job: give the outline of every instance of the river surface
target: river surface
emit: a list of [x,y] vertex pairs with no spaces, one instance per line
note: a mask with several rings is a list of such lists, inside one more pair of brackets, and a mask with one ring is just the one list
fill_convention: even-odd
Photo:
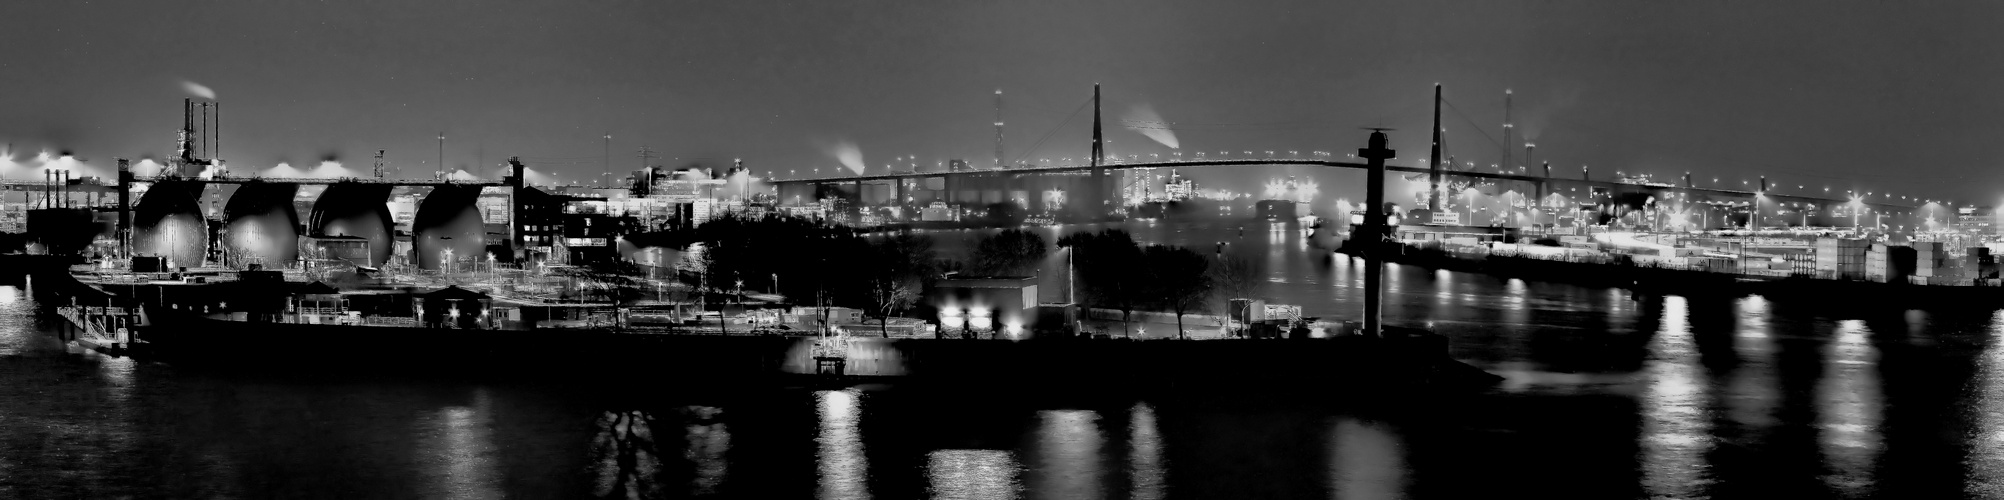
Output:
[[[473,380],[223,374],[77,352],[49,336],[52,320],[37,313],[26,281],[0,287],[0,498],[1478,498],[1995,498],[2004,496],[2004,316],[1998,304],[1972,304],[1937,311],[1839,310],[1761,297],[1638,296],[1627,292],[1404,268],[1389,270],[1389,322],[1433,325],[1452,339],[1454,356],[1507,377],[1489,392],[1393,407],[1364,407],[1339,401],[1214,402],[1200,396],[1147,399],[1097,397],[1001,398],[975,394],[917,393],[894,386],[707,390],[703,380],[498,383]],[[1349,259],[1308,248],[1298,230],[1249,226],[1144,224],[1129,224],[1141,240],[1213,249],[1218,241],[1266,259],[1272,279],[1265,295],[1325,317],[1350,317],[1358,307],[1361,268]],[[949,251],[964,244],[961,232],[933,233]],[[1062,278],[1047,277],[1046,297],[1061,297]],[[1259,384],[1258,374],[1218,374]],[[1062,275],[1061,255],[1044,274]]]

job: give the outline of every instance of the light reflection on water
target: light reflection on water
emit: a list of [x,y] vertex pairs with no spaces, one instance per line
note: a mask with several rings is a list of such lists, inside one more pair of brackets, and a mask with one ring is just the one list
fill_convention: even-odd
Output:
[[436,469],[429,476],[438,480],[428,495],[441,498],[468,499],[496,498],[500,496],[496,456],[498,449],[490,429],[488,396],[486,390],[476,389],[471,406],[448,406],[426,419],[424,434],[426,443],[420,450],[423,455],[418,462]]
[[926,473],[929,483],[929,491],[934,498],[947,499],[1007,500],[1017,498],[1021,488],[1017,478],[1022,470],[1011,452],[999,450],[982,450],[954,449],[933,451],[928,456]]
[[1992,314],[1986,351],[1978,357],[1976,378],[1977,399],[1971,411],[1976,415],[1976,428],[1971,436],[1972,456],[1968,461],[1969,480],[1966,487],[1970,494],[1993,498],[2004,494],[2004,310],[1998,310]]
[[1100,417],[1097,413],[1085,410],[1046,410],[1037,414],[1041,424],[1037,432],[1037,446],[1029,481],[1037,498],[1101,498],[1102,469],[1100,464],[1103,441],[1098,425]]
[[1157,425],[1154,408],[1145,403],[1137,403],[1130,409],[1129,424],[1129,460],[1131,496],[1137,500],[1156,500],[1164,498],[1167,468],[1162,441]]
[[661,492],[660,482],[651,479],[663,470],[662,459],[655,452],[654,417],[648,412],[627,410],[605,412],[599,415],[597,425],[598,433],[594,439],[592,450],[595,477],[594,496],[631,498],[654,496]]
[[1328,477],[1335,499],[1397,499],[1406,497],[1406,453],[1400,436],[1386,429],[1382,423],[1343,417],[1332,420],[1329,442],[1331,469]]
[[814,394],[817,403],[820,431],[816,439],[819,449],[816,456],[819,466],[818,499],[870,499],[866,483],[868,465],[863,451],[864,445],[860,431],[861,391],[852,389],[837,391],[819,391]]
[[1733,351],[1739,362],[1732,372],[1725,392],[1715,399],[1721,400],[1735,428],[1731,431],[1744,438],[1764,437],[1776,423],[1775,409],[1781,402],[1780,381],[1777,376],[1775,334],[1768,318],[1771,303],[1763,297],[1757,295],[1740,298],[1736,303]]
[[[292,484],[282,476],[323,469],[342,479],[409,472],[368,493],[411,491],[427,497],[582,496],[633,498],[725,496],[759,498],[1172,498],[1229,490],[1217,477],[1303,482],[1341,498],[1512,496],[1596,481],[1620,483],[1634,492],[1603,486],[1581,497],[1713,497],[1736,481],[1771,481],[1826,486],[1839,496],[1901,496],[1884,490],[1889,468],[1947,447],[1952,452],[1941,483],[1983,498],[2004,495],[2004,312],[1975,331],[1928,323],[1969,320],[1948,314],[1887,312],[1890,326],[1858,320],[1862,312],[1790,309],[1796,302],[1750,297],[1735,300],[1640,296],[1632,293],[1387,265],[1387,317],[1396,324],[1435,321],[1462,358],[1514,376],[1507,388],[1471,401],[1528,407],[1520,420],[1489,411],[1441,412],[1429,422],[1360,418],[1343,409],[1201,408],[1166,400],[1095,400],[1082,406],[1035,401],[953,412],[943,423],[912,417],[926,402],[901,401],[897,392],[792,390],[743,401],[693,403],[660,394],[624,395],[525,416],[524,389],[453,386],[438,398],[410,398],[411,385],[341,389],[338,397],[406,399],[374,412],[329,403],[316,387],[198,379],[121,358],[61,355],[28,312],[29,294],[0,286],[0,372],[16,383],[0,389],[0,478],[42,476],[58,486],[19,494],[0,485],[0,497],[116,497],[166,476],[202,484],[191,497],[260,497]],[[1346,318],[1361,302],[1362,262],[1348,256],[1269,252],[1272,302],[1303,304],[1305,315]],[[1212,439],[1219,431],[1191,421],[1253,426],[1307,421],[1297,447]],[[1975,363],[1975,376],[1931,379],[1933,357],[1901,365],[1885,344],[1901,345]],[[318,435],[323,417],[293,417],[301,404],[396,446],[358,446],[356,436]],[[1136,233],[1138,239],[1206,247],[1219,238],[1203,231]],[[1442,486],[1489,467],[1534,479],[1522,485],[1494,479]],[[1602,448],[1547,450],[1586,433],[1615,443]],[[1591,475],[1539,463],[1567,460],[1605,466]],[[545,455],[515,446],[561,430]],[[1904,415],[1967,414],[1967,428],[1949,419],[1901,422]],[[1205,462],[1218,455],[1275,457],[1267,464]],[[247,420],[280,444],[236,436]],[[1230,245],[1265,252],[1271,240],[1254,235]],[[293,448],[346,454],[324,459],[282,455]],[[1564,419],[1555,431],[1523,420]],[[386,467],[351,463],[393,454]],[[1234,413],[1231,419],[1192,418],[1216,410]],[[216,423],[178,424],[213,412]],[[63,363],[27,364],[32,358],[57,358]],[[999,415],[990,420],[960,420],[970,414]],[[658,415],[634,407],[678,408]]]
[[727,476],[729,465],[725,455],[731,445],[731,436],[726,424],[718,419],[722,412],[720,408],[701,406],[686,407],[684,413],[694,421],[687,426],[685,440],[689,446],[683,457],[693,464],[694,472],[690,491],[697,495],[715,494]]
[[1643,485],[1648,492],[1659,497],[1686,498],[1697,496],[1712,478],[1701,456],[1711,445],[1710,425],[1705,404],[1706,398],[1699,380],[1701,373],[1697,348],[1689,322],[1689,307],[1685,297],[1664,297],[1664,309],[1661,327],[1648,347],[1652,360],[1646,364],[1644,375],[1647,388],[1642,397],[1642,418]]
[[1840,321],[1834,337],[1826,344],[1822,379],[1817,390],[1821,450],[1830,465],[1829,475],[1825,477],[1826,484],[1855,496],[1861,495],[1870,482],[1882,445],[1879,426],[1882,419],[1882,401],[1877,373],[1877,351],[1868,340],[1873,334],[1861,319]]

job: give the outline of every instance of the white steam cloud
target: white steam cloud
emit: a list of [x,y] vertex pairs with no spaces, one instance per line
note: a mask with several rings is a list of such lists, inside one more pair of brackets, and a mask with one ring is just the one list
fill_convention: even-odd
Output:
[[360,177],[363,173],[344,167],[339,161],[322,161],[319,165],[304,169],[294,167],[286,163],[282,163],[258,173],[263,177],[286,178],[327,178]]
[[830,145],[823,146],[825,152],[836,159],[841,165],[860,176],[865,170],[862,153],[859,146],[851,142],[841,141]]
[[1180,143],[1170,127],[1170,123],[1162,119],[1160,115],[1147,104],[1141,104],[1132,109],[1124,121],[1126,128],[1136,131],[1164,146],[1173,149],[1180,149]]
[[215,92],[208,87],[191,81],[183,81],[182,84],[183,89],[194,96],[212,100],[216,98]]
[[45,151],[28,158],[17,158],[14,151],[0,150],[0,178],[32,180],[43,180],[47,172],[68,172],[72,178],[97,177],[104,178],[114,178],[114,173],[111,168],[91,164],[74,156],[53,154]]

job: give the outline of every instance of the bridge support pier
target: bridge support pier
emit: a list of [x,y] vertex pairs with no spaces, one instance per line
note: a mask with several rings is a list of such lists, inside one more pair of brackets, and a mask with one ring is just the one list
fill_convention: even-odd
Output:
[[862,180],[857,180],[852,182],[853,190],[847,194],[847,198],[850,202],[851,212],[852,216],[855,217],[854,223],[860,225],[862,221],[861,217],[869,211],[864,205],[864,184]]
[[131,256],[131,233],[132,229],[131,216],[130,188],[133,177],[128,159],[118,158],[117,165],[118,223],[117,234],[120,257],[127,257]]
[[893,197],[891,206],[895,208],[893,211],[893,217],[896,222],[902,222],[907,219],[907,214],[909,207],[906,200],[904,179],[892,179],[893,186],[892,193]]

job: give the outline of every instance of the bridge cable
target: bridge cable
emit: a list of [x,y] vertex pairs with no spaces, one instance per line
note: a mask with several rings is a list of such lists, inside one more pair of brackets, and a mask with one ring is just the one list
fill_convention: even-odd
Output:
[[1069,123],[1086,107],[1092,104],[1092,99],[1088,98],[1076,108],[1072,112],[1072,113],[1052,128],[1052,130],[1013,160],[1009,163],[1017,163],[1022,161],[1029,156],[1040,150],[1042,145],[1058,132],[1062,130],[1064,126]]
[[1447,107],[1450,110],[1455,110],[1455,116],[1461,116],[1461,120],[1469,123],[1469,128],[1475,128],[1476,134],[1483,134],[1483,138],[1487,138],[1490,144],[1494,144],[1499,148],[1509,148],[1509,146],[1503,146],[1503,142],[1497,142],[1497,138],[1490,138],[1488,130],[1483,130],[1483,126],[1475,123],[1475,118],[1470,118],[1459,109],[1452,100],[1446,100],[1443,98],[1442,102],[1447,102]]

